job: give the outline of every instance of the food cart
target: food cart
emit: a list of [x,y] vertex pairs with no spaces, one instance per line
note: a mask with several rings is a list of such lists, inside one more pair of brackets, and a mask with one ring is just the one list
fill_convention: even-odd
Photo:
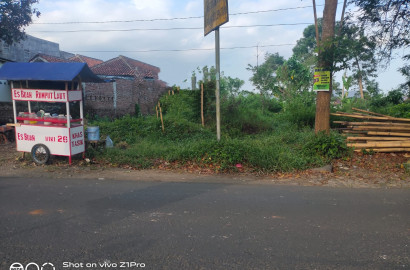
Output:
[[[43,164],[47,163],[51,155],[68,156],[70,165],[73,155],[85,153],[83,98],[82,82],[102,82],[84,63],[6,63],[0,70],[0,78],[11,82],[16,145],[17,151],[30,152],[34,161],[38,164]],[[54,114],[38,108],[44,103],[53,104],[65,104],[65,113]],[[73,119],[71,115],[71,103],[75,103],[79,111]],[[17,107],[22,108],[20,102],[26,103],[26,111],[17,111]],[[33,111],[33,104],[37,106],[38,111]]]

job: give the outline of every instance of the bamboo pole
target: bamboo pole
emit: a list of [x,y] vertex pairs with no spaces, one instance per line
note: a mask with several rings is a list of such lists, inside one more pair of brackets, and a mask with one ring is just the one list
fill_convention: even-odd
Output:
[[165,129],[164,128],[164,123],[163,118],[161,105],[159,108],[161,121],[162,129],[163,133]]
[[360,131],[346,130],[341,131],[344,133],[353,134],[361,134],[365,135],[369,133],[365,132],[366,131]]
[[410,133],[393,132],[389,132],[375,131],[368,131],[367,134],[369,135],[373,135],[371,136],[375,135],[390,136],[395,136],[410,137]]
[[372,112],[356,108],[352,108],[352,110],[353,110],[365,113],[371,115],[379,116],[384,117],[395,118],[387,115],[386,115]]
[[333,121],[333,123],[340,124],[348,126],[359,126],[363,125],[376,126],[397,126],[410,127],[410,123],[400,123],[382,122],[358,122],[340,121]]
[[204,85],[205,84],[201,83],[201,121],[203,128],[204,126]]
[[359,136],[355,137],[347,137],[347,141],[404,141],[409,140],[409,138],[401,137],[374,137]]
[[353,130],[376,131],[410,131],[410,127],[406,127],[388,126],[355,126],[354,125]]
[[404,147],[400,148],[379,148],[373,149],[369,148],[365,149],[357,149],[353,151],[358,152],[362,152],[364,150],[368,152],[373,151],[373,152],[382,153],[400,152],[410,152],[410,148],[408,147]]
[[348,117],[361,119],[376,120],[396,121],[406,122],[410,122],[410,119],[408,118],[398,118],[388,117],[372,116],[368,115],[352,114],[340,112],[336,112],[338,113],[331,113],[331,115],[336,116]]
[[377,142],[357,143],[347,143],[348,148],[349,147],[362,148],[370,148],[374,147],[378,148],[383,147],[410,147],[410,140],[405,140],[407,141],[393,141],[381,142]]

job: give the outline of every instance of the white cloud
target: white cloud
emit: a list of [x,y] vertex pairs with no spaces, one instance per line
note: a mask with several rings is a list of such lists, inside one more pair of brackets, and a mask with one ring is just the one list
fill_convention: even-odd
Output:
[[[155,65],[161,68],[160,78],[172,85],[181,83],[190,76],[192,71],[198,67],[214,65],[215,59],[214,51],[155,52],[147,53],[125,51],[156,50],[183,50],[197,48],[214,48],[214,34],[203,37],[203,18],[184,20],[169,20],[149,22],[82,24],[34,24],[26,28],[26,32],[34,36],[56,42],[60,44],[60,49],[71,52],[76,52],[104,60],[108,60],[121,54]],[[203,0],[41,0],[37,6],[43,15],[35,22],[53,22],[116,21],[184,17],[203,16]],[[308,8],[246,14],[230,16],[230,21],[220,29],[221,47],[257,46],[293,43],[302,37],[303,29],[308,25],[241,28],[227,28],[230,26],[289,23],[313,22],[313,16],[312,7]],[[256,48],[247,49],[221,50],[221,66],[227,76],[238,77],[247,81],[251,75],[246,69],[248,64],[256,65]],[[308,6],[312,5],[311,0],[230,0],[229,5],[230,13],[239,13]],[[94,29],[98,30],[121,29],[174,28],[177,27],[199,27],[197,30],[139,31],[111,32],[107,31],[95,32],[53,33],[37,32],[48,30],[54,31]],[[264,53],[277,53],[290,58],[293,46],[259,47],[259,63],[263,62]],[[117,52],[80,52],[82,51],[123,51]],[[321,14],[323,7],[319,5],[317,13]],[[252,89],[251,83],[247,82],[246,89]],[[318,5],[323,4],[323,0],[316,0]]]

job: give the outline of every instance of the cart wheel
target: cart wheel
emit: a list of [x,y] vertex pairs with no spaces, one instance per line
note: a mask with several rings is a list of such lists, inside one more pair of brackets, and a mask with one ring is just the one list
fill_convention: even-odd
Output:
[[33,159],[36,164],[41,165],[45,164],[49,161],[50,157],[50,152],[48,148],[43,144],[37,144],[35,145],[34,145],[31,151],[31,154]]

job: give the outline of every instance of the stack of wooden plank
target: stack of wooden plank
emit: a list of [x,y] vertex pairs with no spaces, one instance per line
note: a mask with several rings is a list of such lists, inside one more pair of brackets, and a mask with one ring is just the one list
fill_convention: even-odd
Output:
[[355,148],[355,151],[362,151],[362,150],[378,152],[410,152],[410,119],[406,118],[398,118],[353,108],[354,113],[346,113],[342,112],[332,113],[332,115],[355,119],[351,121],[335,121],[333,122],[347,127],[341,129],[347,136],[347,146]]

